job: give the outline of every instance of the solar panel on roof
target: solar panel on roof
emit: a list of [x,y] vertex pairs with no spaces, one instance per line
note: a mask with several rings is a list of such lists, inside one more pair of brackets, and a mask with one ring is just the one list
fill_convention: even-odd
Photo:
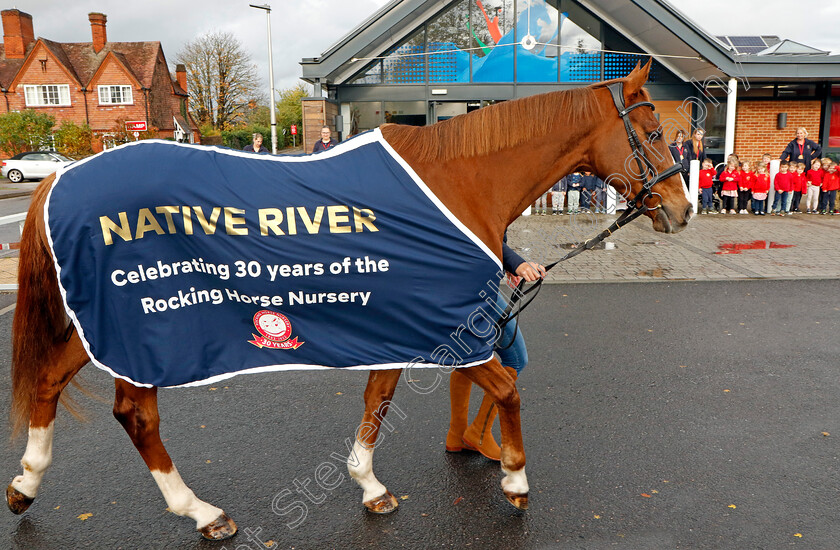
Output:
[[738,53],[745,54],[757,54],[766,49],[765,45],[760,47],[741,47],[737,48]]
[[767,47],[767,46],[763,39],[759,36],[730,36],[729,38],[731,42],[734,46],[738,48],[743,47]]

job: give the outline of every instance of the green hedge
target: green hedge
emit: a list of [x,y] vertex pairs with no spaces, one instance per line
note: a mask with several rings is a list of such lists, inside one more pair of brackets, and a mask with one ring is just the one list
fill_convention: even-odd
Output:
[[[222,140],[224,146],[239,150],[252,143],[252,137],[254,133],[261,133],[263,136],[263,144],[267,149],[271,150],[271,134],[270,127],[250,126],[245,128],[230,130],[225,130],[221,132]],[[279,150],[291,144],[291,136],[284,136],[278,128],[277,145]],[[288,144],[284,143],[284,137],[287,138]]]

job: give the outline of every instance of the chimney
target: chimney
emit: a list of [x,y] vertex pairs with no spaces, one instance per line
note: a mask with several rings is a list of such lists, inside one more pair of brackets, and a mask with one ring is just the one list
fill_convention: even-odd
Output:
[[176,79],[179,86],[186,92],[188,92],[187,83],[187,79],[186,68],[184,64],[177,64],[175,69]]
[[5,55],[6,59],[23,59],[26,53],[27,47],[35,41],[33,27],[32,16],[16,9],[10,9],[1,11],[4,37]]
[[93,48],[95,53],[99,53],[107,42],[107,38],[106,25],[107,17],[105,14],[93,12],[95,13],[89,13],[89,20],[91,27]]

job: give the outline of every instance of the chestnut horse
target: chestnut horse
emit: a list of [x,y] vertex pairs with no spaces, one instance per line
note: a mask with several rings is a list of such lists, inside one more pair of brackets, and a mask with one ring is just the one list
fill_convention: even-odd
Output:
[[[498,104],[427,127],[411,127],[387,124],[380,128],[384,137],[452,213],[500,258],[505,229],[544,191],[575,168],[589,170],[610,182],[633,201],[638,198],[657,231],[674,233],[685,227],[692,213],[678,174],[657,182],[649,195],[641,194],[645,182],[634,172],[628,134],[636,130],[652,160],[649,166],[659,174],[673,165],[667,146],[658,134],[659,124],[649,104],[626,112],[627,127],[605,82],[584,88],[548,93]],[[28,442],[22,460],[23,474],[14,478],[7,490],[7,504],[14,513],[23,513],[33,501],[51,458],[55,415],[61,392],[89,359],[78,334],[68,324],[45,231],[44,206],[54,177],[47,178],[33,195],[20,250],[19,289],[13,327],[13,421],[16,433],[28,426]],[[113,414],[122,425],[149,468],[172,512],[194,519],[203,537],[220,540],[236,533],[235,523],[219,508],[197,498],[180,477],[159,436],[157,388],[139,387],[117,378]],[[520,400],[513,380],[495,358],[463,370],[466,377],[486,391],[499,407],[502,446],[501,465],[505,475],[500,483],[507,498],[517,508],[527,508],[528,490],[519,410]],[[362,421],[370,429],[356,440],[348,466],[351,475],[364,490],[363,503],[371,511],[384,514],[397,508],[397,500],[376,478],[372,469],[373,443],[403,369],[372,370],[364,395],[365,408]],[[621,80],[626,106],[650,100],[644,88],[651,62]]]

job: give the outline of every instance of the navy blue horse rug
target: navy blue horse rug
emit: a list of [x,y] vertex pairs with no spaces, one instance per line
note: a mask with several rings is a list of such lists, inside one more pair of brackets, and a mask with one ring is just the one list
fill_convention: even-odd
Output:
[[488,281],[497,281],[501,265],[492,252],[449,211],[375,130],[320,155],[305,157],[276,157],[160,141],[141,141],[108,151],[72,165],[57,175],[45,208],[48,235],[66,308],[94,365],[137,385],[178,386],[212,383],[242,373],[321,368],[381,369],[405,367],[408,362],[433,366],[443,344],[457,352],[460,367],[486,362],[493,354],[479,331],[461,330],[455,346],[452,333],[484,304]]

